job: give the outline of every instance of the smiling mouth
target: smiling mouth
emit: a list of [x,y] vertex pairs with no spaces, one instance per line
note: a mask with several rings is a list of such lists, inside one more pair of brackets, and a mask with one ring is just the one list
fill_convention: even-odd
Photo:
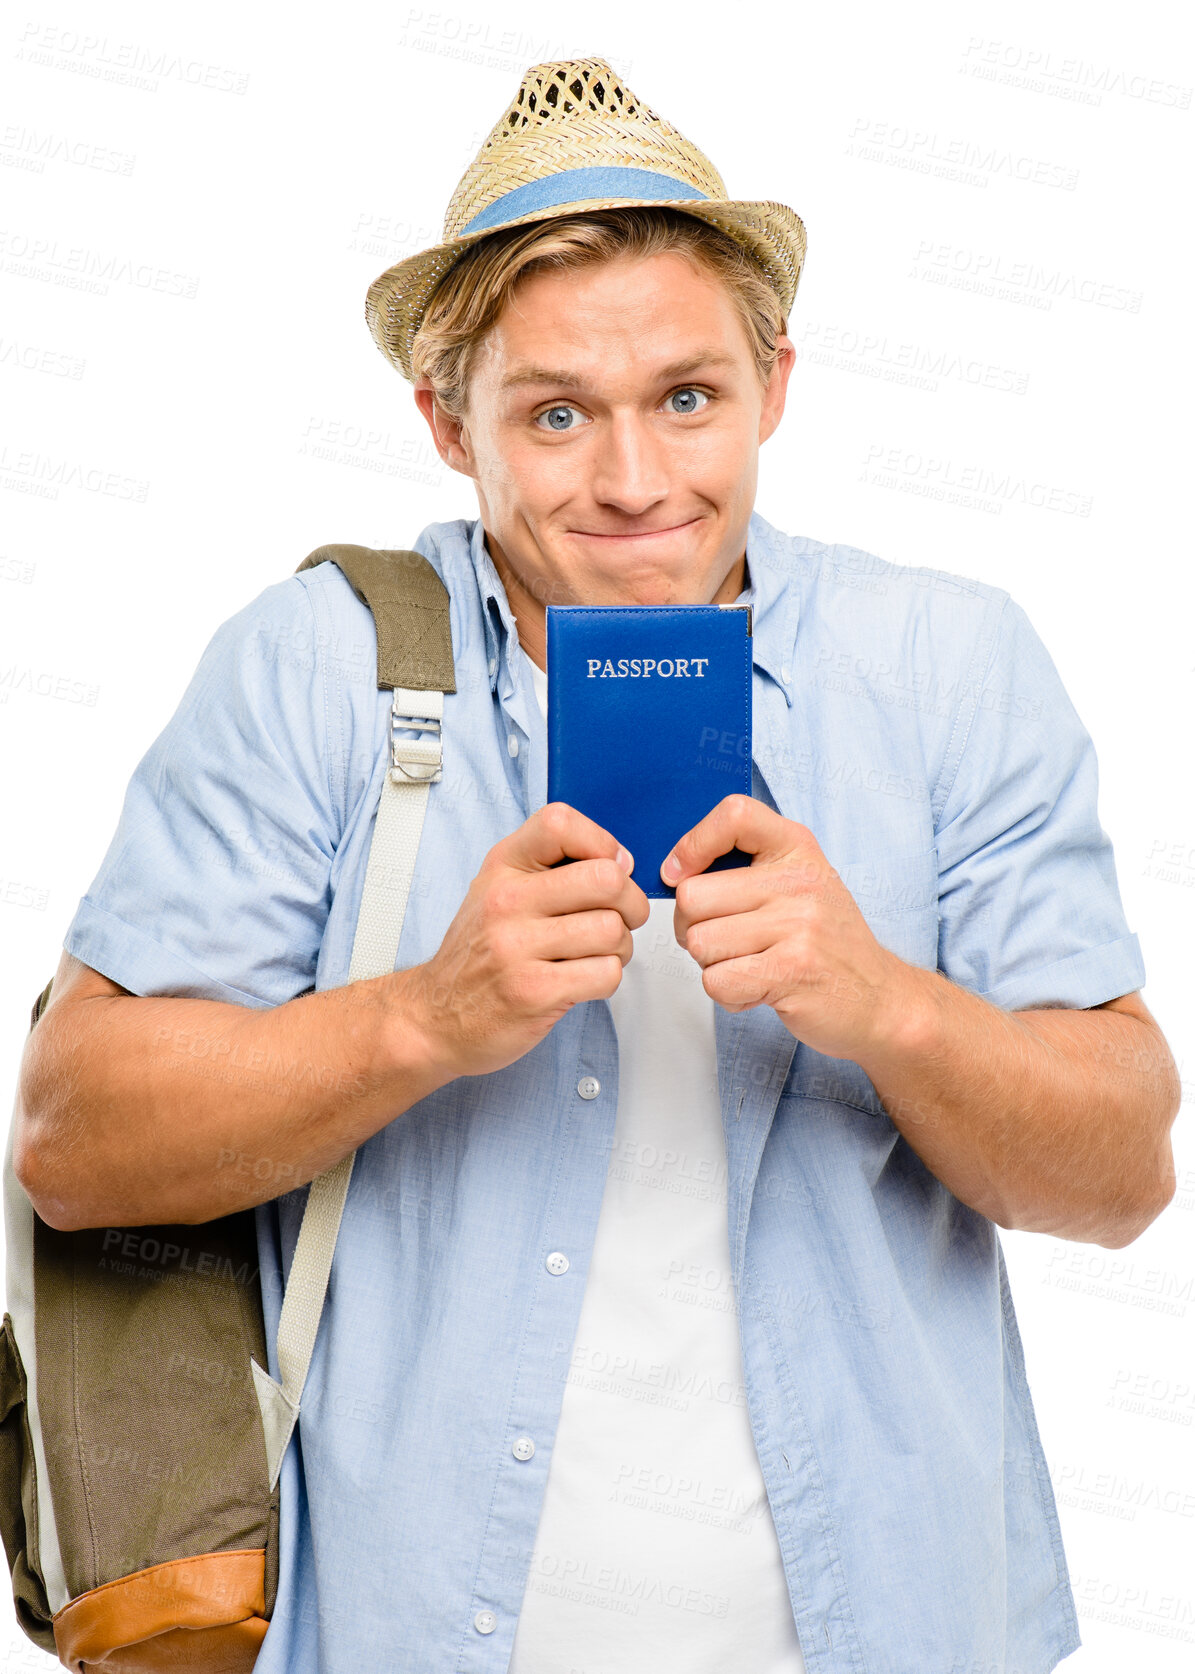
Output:
[[678,532],[695,524],[699,519],[695,518],[675,526],[669,526],[663,529],[623,533],[605,533],[576,530],[569,531],[573,535],[588,539],[598,539],[614,541],[643,541]]

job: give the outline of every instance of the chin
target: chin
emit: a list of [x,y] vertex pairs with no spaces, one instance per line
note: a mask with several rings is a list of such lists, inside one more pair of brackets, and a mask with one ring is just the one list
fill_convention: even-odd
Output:
[[686,601],[693,588],[686,585],[683,576],[668,578],[659,578],[654,581],[638,584],[626,583],[616,588],[620,601],[630,606],[655,607],[667,606]]

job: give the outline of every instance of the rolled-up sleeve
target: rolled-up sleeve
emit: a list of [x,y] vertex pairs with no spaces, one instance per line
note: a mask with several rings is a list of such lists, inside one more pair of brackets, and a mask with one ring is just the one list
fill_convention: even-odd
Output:
[[81,901],[63,941],[67,951],[134,994],[217,999],[258,1008],[278,1004],[314,986],[316,965],[330,904],[330,873],[340,831],[328,775],[327,682],[308,588],[300,578],[292,577],[269,587],[218,628],[205,650],[174,714],[137,765],[127,788],[118,825],[97,875]]
[[939,871],[939,969],[951,980],[1007,1010],[1054,1006],[1085,1009],[1142,987],[1146,976],[1139,942],[1126,923],[1118,888],[1112,845],[1098,819],[1098,767],[1093,743],[1068,696],[1053,661],[1022,607],[1005,593],[982,674],[962,691],[955,733],[964,740],[935,825]]

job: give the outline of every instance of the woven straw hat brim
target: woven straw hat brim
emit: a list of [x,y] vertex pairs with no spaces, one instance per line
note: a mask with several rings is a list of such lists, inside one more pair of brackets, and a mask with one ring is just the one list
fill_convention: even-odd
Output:
[[549,210],[539,210],[490,228],[456,237],[391,266],[373,281],[367,293],[365,313],[371,334],[388,360],[408,381],[415,382],[410,361],[412,343],[436,286],[472,245],[498,231],[594,210],[612,208],[669,207],[717,226],[753,255],[778,294],[786,321],[795,298],[806,251],[806,232],[800,217],[788,206],[773,201],[666,199],[645,200],[621,198],[584,200]]

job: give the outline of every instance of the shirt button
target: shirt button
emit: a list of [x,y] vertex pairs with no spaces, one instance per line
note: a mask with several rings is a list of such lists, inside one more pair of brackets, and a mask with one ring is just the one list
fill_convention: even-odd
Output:
[[546,1260],[545,1265],[552,1274],[557,1275],[563,1274],[568,1268],[570,1264],[566,1255],[558,1251],[549,1254]]
[[516,1458],[522,1461],[529,1460],[535,1453],[535,1442],[529,1436],[519,1436],[512,1445],[512,1452]]
[[600,1089],[600,1081],[594,1076],[583,1076],[577,1084],[577,1092],[583,1099],[590,1100],[598,1096]]
[[783,680],[787,683],[791,681],[791,668],[787,666],[782,668],[781,672]]
[[517,756],[519,747],[517,735],[511,734],[508,737],[508,751],[511,757]]
[[495,1630],[497,1623],[496,1615],[488,1610],[482,1610],[475,1615],[473,1622],[474,1627],[479,1633],[488,1634]]
[[497,669],[497,658],[490,658],[488,666],[488,671],[492,679]]

